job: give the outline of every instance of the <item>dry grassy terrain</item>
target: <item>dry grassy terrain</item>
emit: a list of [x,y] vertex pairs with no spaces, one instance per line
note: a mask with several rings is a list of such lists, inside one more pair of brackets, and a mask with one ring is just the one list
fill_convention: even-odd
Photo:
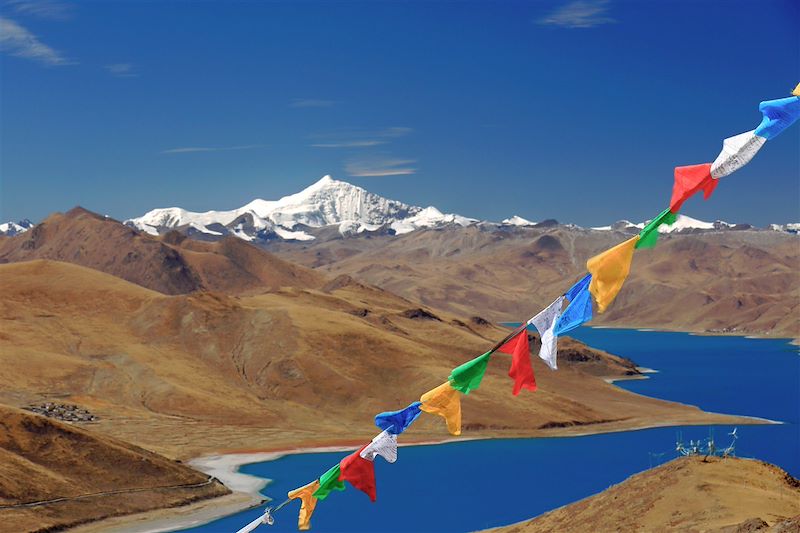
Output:
[[606,532],[618,531],[655,533],[669,531],[692,532],[741,533],[761,532],[786,533],[800,531],[800,482],[778,467],[754,460],[709,458],[707,462],[701,457],[685,457],[636,475],[596,495],[545,514],[532,520],[492,530],[505,533],[583,532],[587,531]]
[[[223,485],[192,469],[145,450],[126,443],[37,415],[0,405],[0,531],[19,532],[59,527],[160,507],[183,505],[198,500],[220,496],[229,492]],[[44,501],[50,502],[42,505],[34,505]]]
[[[624,233],[575,229],[563,227],[498,229],[474,226],[433,230],[423,230],[396,237],[348,238],[299,244],[273,243],[268,249],[285,258],[332,274],[343,273],[422,303],[461,315],[478,313],[494,321],[523,321],[543,308],[586,272],[586,259],[631,237]],[[800,237],[780,232],[746,230],[661,236],[656,248],[636,251],[630,277],[612,306],[605,314],[595,318],[593,324],[706,332],[732,332],[800,338]]]

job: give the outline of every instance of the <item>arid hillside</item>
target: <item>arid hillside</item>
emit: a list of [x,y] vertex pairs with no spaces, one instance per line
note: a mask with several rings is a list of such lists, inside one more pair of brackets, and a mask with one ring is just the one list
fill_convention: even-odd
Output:
[[315,287],[322,284],[322,276],[308,269],[284,261],[239,239],[231,237],[214,243],[187,240],[184,236],[176,232],[164,236],[163,240],[134,230],[114,220],[77,207],[63,214],[54,214],[28,232],[12,237],[0,238],[0,263],[47,259],[67,262],[99,270],[164,294],[184,294],[201,290],[219,291],[234,295],[276,289],[283,286]]
[[59,528],[93,520],[161,507],[176,506],[229,493],[222,484],[192,469],[141,448],[70,425],[0,404],[0,530],[18,532]]
[[712,457],[705,461],[699,456],[681,458],[656,468],[640,473],[596,495],[555,510],[529,521],[492,530],[499,533],[529,533],[598,531],[655,532],[774,533],[788,533],[800,530],[800,482],[778,467],[757,460]]
[[[486,323],[426,311],[390,293],[340,277],[319,290],[290,288],[244,298],[204,292],[187,295],[163,295],[98,271],[66,263],[38,261],[0,265],[0,379],[4,384],[0,401],[17,406],[55,400],[77,404],[98,416],[97,430],[171,456],[188,457],[216,450],[273,447],[366,438],[375,432],[371,416],[383,410],[403,407],[446,379],[452,367],[488,349],[505,332]],[[596,374],[623,375],[635,372],[627,362],[566,339],[562,344],[562,368],[554,373],[534,358],[539,391],[512,397],[507,356],[496,355],[481,389],[463,399],[465,435],[519,435],[590,430],[603,431],[646,425],[722,421],[725,417],[705,414],[694,408],[640,397],[609,385]],[[425,416],[414,428],[420,439],[447,436],[439,418]]]
[[[543,308],[586,272],[586,259],[632,236],[621,232],[596,231],[557,226],[538,228],[473,227],[420,230],[405,235],[343,238],[301,244],[273,243],[268,249],[288,259],[332,274],[346,274],[430,306],[459,314],[479,314],[495,321],[523,321]],[[767,231],[730,231],[662,235],[656,248],[636,251],[630,276],[614,304],[604,315],[597,316],[593,324],[658,328],[700,332],[731,332],[800,338],[800,239],[796,235]]]

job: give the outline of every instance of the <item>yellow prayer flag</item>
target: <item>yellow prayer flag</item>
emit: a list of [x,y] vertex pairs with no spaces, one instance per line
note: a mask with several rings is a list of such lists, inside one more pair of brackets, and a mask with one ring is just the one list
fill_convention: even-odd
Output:
[[798,84],[794,90],[792,91],[792,95],[800,97],[800,83],[798,83]]
[[304,486],[293,490],[288,493],[288,499],[301,499],[301,506],[298,518],[298,530],[306,530],[310,529],[310,520],[318,501],[318,499],[312,495],[320,486],[319,480],[316,480]]
[[587,261],[587,269],[592,275],[591,283],[589,288],[598,305],[599,312],[603,313],[617,295],[629,273],[633,255],[638,236],[636,236],[592,258]]
[[445,383],[422,395],[420,399],[422,403],[420,410],[433,414],[437,414],[445,418],[447,427],[449,432],[454,435],[461,435],[461,408],[459,392],[451,387],[448,381]]

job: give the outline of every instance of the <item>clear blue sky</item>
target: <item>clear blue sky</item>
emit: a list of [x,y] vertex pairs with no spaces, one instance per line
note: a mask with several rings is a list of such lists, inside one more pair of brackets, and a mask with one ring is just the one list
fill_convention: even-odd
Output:
[[[139,215],[152,208],[177,205],[192,210],[233,209],[256,197],[272,199],[297,191],[327,174],[401,201],[494,221],[515,214],[535,220],[550,218],[585,225],[651,218],[669,203],[673,166],[714,161],[724,138],[755,128],[759,122],[758,101],[787,96],[800,78],[800,4],[794,1],[710,1],[626,2],[618,0],[454,2],[79,2],[2,0],[2,143],[0,220],[43,217],[79,205],[120,219]],[[724,179],[709,202],[694,198],[682,210],[691,217],[767,224],[800,220],[800,123],[766,145],[747,167]]]

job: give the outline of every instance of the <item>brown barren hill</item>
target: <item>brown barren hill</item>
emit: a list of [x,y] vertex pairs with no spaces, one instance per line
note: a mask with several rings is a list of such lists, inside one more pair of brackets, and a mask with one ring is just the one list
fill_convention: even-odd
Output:
[[[65,401],[98,414],[97,430],[172,457],[190,457],[222,450],[278,448],[348,441],[354,443],[374,435],[373,414],[402,407],[446,380],[452,368],[482,353],[506,332],[481,320],[463,320],[447,313],[425,308],[385,291],[342,277],[319,290],[292,288],[238,298],[207,292],[168,296],[91,269],[62,262],[38,261],[0,265],[0,382],[0,402],[21,406],[48,401]],[[463,398],[464,436],[528,436],[610,431],[648,426],[702,423],[747,423],[745,419],[705,413],[694,407],[639,396],[609,384],[599,376],[636,375],[635,364],[567,339],[563,340],[561,369],[555,373],[533,356],[539,391],[512,396],[508,355],[496,354],[479,390]],[[417,422],[408,437],[425,440],[448,437],[440,418],[426,415]]]
[[705,461],[700,455],[675,459],[666,464],[638,474],[596,495],[547,513],[532,520],[491,530],[498,533],[583,532],[588,531],[664,532],[668,531],[733,533],[780,532],[788,533],[800,530],[800,482],[778,467],[756,460],[712,457]]
[[[336,275],[346,274],[424,304],[465,316],[478,313],[494,321],[523,321],[536,313],[586,273],[586,260],[633,236],[617,231],[596,231],[560,226],[536,228],[498,228],[476,225],[470,227],[420,230],[399,236],[354,237],[346,239],[298,244],[270,243],[269,250],[293,261]],[[595,317],[593,324],[701,332],[727,332],[800,338],[800,237],[775,231],[731,230],[690,234],[662,235],[656,248],[636,250],[630,276],[616,300],[606,313]]]
[[113,219],[77,207],[65,213],[52,215],[29,231],[13,237],[0,238],[0,262],[17,262],[38,259],[48,259],[72,263],[101,271],[165,294],[185,294],[201,290],[223,291],[231,295],[272,290],[285,286],[318,287],[322,282],[322,277],[312,270],[289,263],[236,238],[231,237],[215,243],[188,241],[178,233],[166,235],[163,240],[135,230]]
[[222,484],[195,470],[138,447],[45,417],[0,405],[0,530],[17,532],[41,530],[55,530],[93,520],[157,508],[183,505],[199,500],[223,495],[229,492]]

